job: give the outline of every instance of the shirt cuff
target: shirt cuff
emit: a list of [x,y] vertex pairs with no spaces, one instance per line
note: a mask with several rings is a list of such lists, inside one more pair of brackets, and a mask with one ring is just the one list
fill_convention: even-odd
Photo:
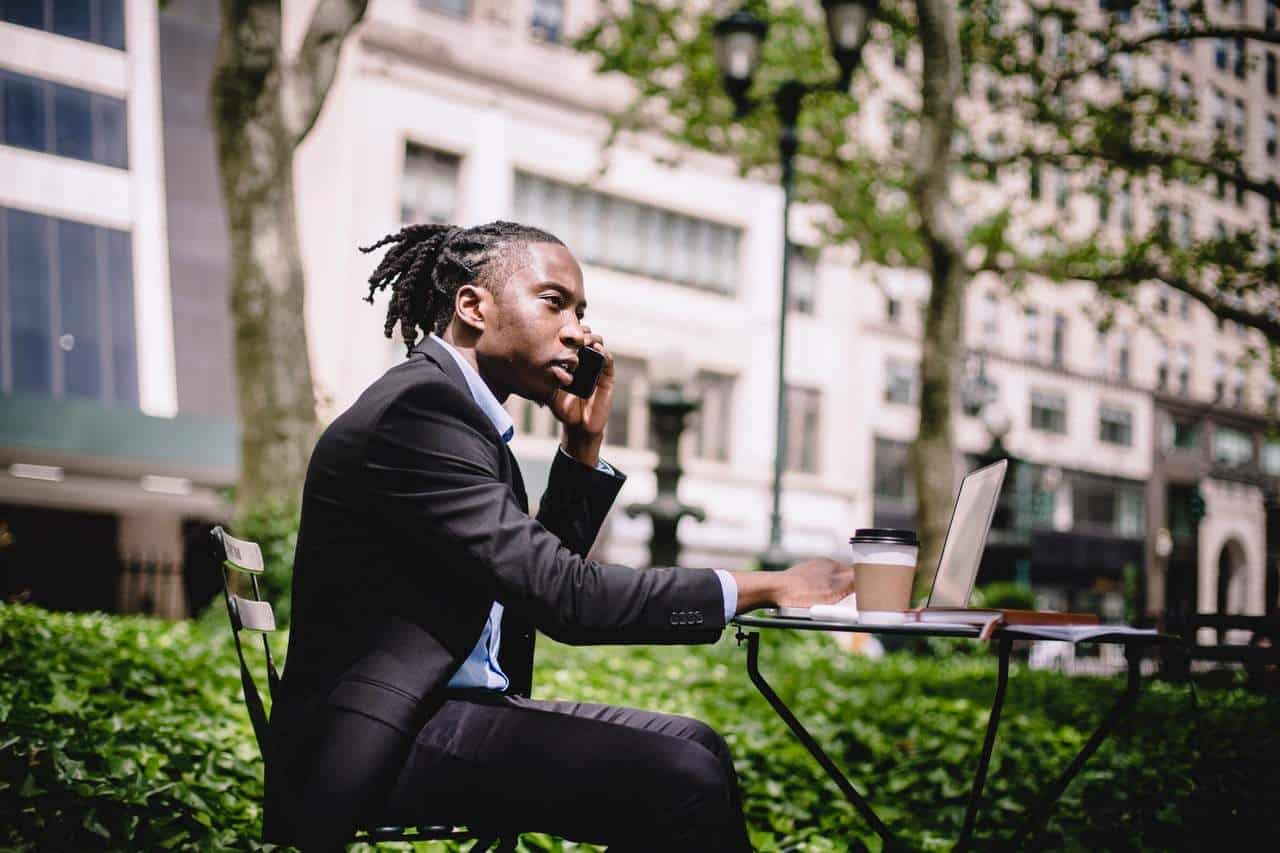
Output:
[[[611,465],[601,458],[598,459],[594,469],[611,476],[616,476],[615,470]],[[567,453],[563,447],[559,447],[558,452],[567,458],[577,462],[574,457]]]
[[727,624],[736,614],[738,599],[738,585],[730,572],[722,569],[716,569],[715,572],[719,579],[722,589],[724,603],[725,623]]

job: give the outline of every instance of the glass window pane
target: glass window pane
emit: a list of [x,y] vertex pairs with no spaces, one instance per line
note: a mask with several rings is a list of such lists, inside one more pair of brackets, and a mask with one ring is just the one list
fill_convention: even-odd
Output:
[[132,276],[131,237],[128,232],[106,229],[106,279],[111,343],[110,364],[114,387],[113,399],[116,404],[136,406],[138,401],[138,384],[134,313],[134,298]]
[[67,395],[99,398],[102,394],[102,372],[98,272],[95,227],[79,223],[57,219],[56,227],[59,274],[58,278],[61,320],[57,343],[62,354],[64,369],[64,390]]
[[401,219],[403,223],[429,223],[444,224],[452,221],[456,213],[459,158],[419,146],[410,144],[406,146],[404,169],[401,191]]
[[90,93],[80,89],[54,84],[54,153],[86,160],[93,160],[93,145],[91,99]]
[[56,0],[52,3],[53,9],[53,31],[59,34],[79,39],[88,40],[92,38],[92,20],[90,12],[91,0]]
[[44,0],[0,0],[0,18],[15,24],[42,29],[46,28],[44,17]]
[[48,150],[46,84],[42,81],[22,75],[0,72],[0,82],[3,86],[4,143],[10,145],[41,151]]
[[104,164],[120,168],[128,168],[127,128],[125,102],[118,99],[95,95],[93,99],[94,117],[97,144],[94,159]]
[[5,210],[7,262],[5,272],[10,314],[7,318],[12,346],[13,390],[51,395],[53,381],[51,335],[51,284],[49,263],[48,228],[51,221],[44,217],[15,210]]
[[125,49],[125,26],[123,6],[123,0],[99,0],[99,18],[97,30],[97,40],[103,45],[121,50]]

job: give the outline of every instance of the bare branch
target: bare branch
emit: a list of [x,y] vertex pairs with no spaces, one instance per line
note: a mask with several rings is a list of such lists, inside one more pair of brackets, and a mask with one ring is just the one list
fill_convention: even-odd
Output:
[[336,72],[341,48],[347,36],[364,16],[368,5],[368,0],[320,0],[316,7],[306,34],[295,59],[286,69],[283,91],[285,116],[294,145],[300,144],[317,121]]
[[1263,29],[1255,27],[1212,27],[1159,30],[1134,38],[1123,39],[1108,47],[1102,58],[1079,68],[1070,69],[1055,77],[1048,89],[1054,95],[1059,93],[1063,85],[1091,73],[1101,74],[1115,56],[1135,53],[1152,44],[1159,43],[1176,43],[1206,39],[1239,39],[1276,44],[1280,44],[1280,31]]

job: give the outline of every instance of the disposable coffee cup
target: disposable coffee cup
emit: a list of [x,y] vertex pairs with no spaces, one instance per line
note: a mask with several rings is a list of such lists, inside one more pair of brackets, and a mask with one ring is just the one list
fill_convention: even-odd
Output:
[[918,557],[919,541],[914,531],[902,529],[866,528],[856,530],[850,541],[853,554],[854,580],[858,611],[863,618],[873,621],[882,613],[893,612],[900,614],[909,607]]

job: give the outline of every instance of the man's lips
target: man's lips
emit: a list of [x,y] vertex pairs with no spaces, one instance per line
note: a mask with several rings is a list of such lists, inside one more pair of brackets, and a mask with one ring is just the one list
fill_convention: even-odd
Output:
[[567,368],[563,362],[555,362],[551,369],[562,386],[567,386],[573,382],[573,373]]

